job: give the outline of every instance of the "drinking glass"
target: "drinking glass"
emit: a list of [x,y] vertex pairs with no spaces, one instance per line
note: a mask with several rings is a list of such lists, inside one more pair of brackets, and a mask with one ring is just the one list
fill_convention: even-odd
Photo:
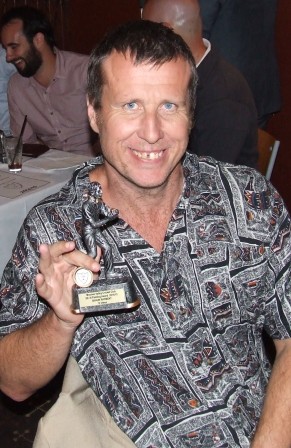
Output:
[[19,140],[19,136],[5,136],[4,139],[4,149],[6,153],[7,160],[8,166],[10,172],[20,172],[22,169],[22,150],[23,146],[21,137]]

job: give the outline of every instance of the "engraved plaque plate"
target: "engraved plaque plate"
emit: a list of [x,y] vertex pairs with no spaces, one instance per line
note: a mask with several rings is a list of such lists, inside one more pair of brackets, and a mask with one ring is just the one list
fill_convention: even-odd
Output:
[[89,287],[75,287],[73,290],[73,309],[75,313],[81,313],[96,312],[134,308],[141,303],[135,294],[135,289],[131,278],[121,278],[119,279],[109,279],[96,281]]

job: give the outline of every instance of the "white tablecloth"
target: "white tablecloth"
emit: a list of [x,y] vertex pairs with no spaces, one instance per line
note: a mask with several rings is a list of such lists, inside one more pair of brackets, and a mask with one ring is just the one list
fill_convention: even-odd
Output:
[[[19,175],[48,182],[47,184],[12,199],[7,198],[0,195],[0,278],[1,278],[3,270],[11,255],[11,251],[15,242],[20,227],[30,209],[42,199],[58,191],[70,178],[72,173],[76,167],[89,158],[85,156],[71,154],[55,150],[51,150],[36,159],[29,159],[24,162],[22,172],[18,174],[14,174],[16,182]],[[0,170],[7,172],[7,165],[0,163]]]

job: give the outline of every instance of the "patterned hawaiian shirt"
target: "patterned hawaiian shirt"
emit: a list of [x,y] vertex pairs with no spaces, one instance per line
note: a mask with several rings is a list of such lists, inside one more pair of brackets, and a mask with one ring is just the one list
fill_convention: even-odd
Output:
[[[270,372],[270,367],[261,338],[263,327],[273,339],[289,338],[291,334],[291,296],[290,263],[291,253],[290,218],[279,195],[263,176],[250,168],[220,163],[212,159],[186,155],[184,162],[184,188],[168,227],[162,252],[158,253],[127,223],[119,219],[107,226],[103,232],[113,251],[115,271],[132,276],[141,304],[135,311],[104,314],[87,315],[75,334],[71,352],[78,362],[85,378],[106,407],[119,427],[133,440],[137,447],[220,447],[248,447],[260,415],[264,395]],[[76,170],[70,182],[58,193],[44,200],[30,212],[22,227],[2,280],[0,326],[1,333],[5,334],[29,324],[39,318],[46,310],[46,305],[36,294],[33,279],[37,271],[39,242],[52,243],[59,240],[75,240],[79,249],[84,250],[81,234],[82,224],[82,198],[89,182],[88,172],[103,161],[97,157]]]

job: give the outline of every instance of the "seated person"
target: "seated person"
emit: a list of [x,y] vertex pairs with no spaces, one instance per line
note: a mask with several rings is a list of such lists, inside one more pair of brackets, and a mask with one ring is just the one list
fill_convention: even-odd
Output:
[[189,140],[188,151],[203,156],[211,156],[220,161],[246,165],[256,168],[258,156],[257,145],[257,114],[252,94],[245,80],[238,70],[221,57],[215,48],[206,40],[202,38],[202,25],[200,15],[199,4],[197,0],[146,0],[144,6],[142,18],[149,20],[165,23],[185,40],[192,52],[196,63],[199,79],[197,91],[197,101],[191,134]]
[[1,44],[0,46],[0,129],[6,134],[10,134],[10,121],[8,108],[7,95],[7,85],[10,77],[16,70],[13,65],[6,63],[6,53]]
[[[85,379],[111,416],[110,425],[97,427],[104,438],[115,425],[138,447],[216,447],[289,448],[291,443],[290,411],[291,393],[290,361],[291,357],[291,255],[290,218],[282,199],[271,184],[254,169],[224,163],[186,152],[193,114],[197,76],[193,55],[181,37],[162,24],[140,20],[120,26],[107,35],[92,53],[88,68],[88,111],[91,127],[99,133],[103,155],[87,162],[76,170],[71,180],[59,192],[41,202],[31,210],[21,229],[11,258],[3,273],[0,294],[0,389],[15,400],[24,400],[53,378],[66,361],[69,353],[75,358]],[[112,248],[114,270],[133,279],[141,305],[129,311],[81,314],[72,312],[72,292],[77,267],[88,269],[104,280],[104,262],[100,248],[91,256],[87,254],[83,236],[82,208],[92,187],[96,187],[109,209],[120,209],[118,217],[104,225],[101,233]],[[262,332],[264,327],[274,341],[277,352],[272,371],[263,347]],[[70,433],[75,427],[63,428],[60,420],[59,429]],[[110,441],[102,447],[113,447]],[[100,446],[98,436],[94,448]]]
[[88,56],[60,50],[56,48],[52,27],[44,15],[36,9],[25,6],[8,10],[3,16],[1,22],[1,39],[6,52],[7,61],[15,66],[18,72],[10,80],[8,87],[8,98],[11,123],[11,131],[17,135],[20,131],[25,115],[28,117],[23,138],[23,143],[35,143],[40,141],[51,148],[93,156],[92,138],[86,110],[86,79],[88,60]]
[[244,0],[199,0],[203,25],[203,35],[217,47],[225,59],[236,67],[245,77],[252,92],[258,113],[258,127],[265,129],[272,115],[281,109],[280,77],[275,48],[275,28],[278,0],[254,0],[250,1]]

